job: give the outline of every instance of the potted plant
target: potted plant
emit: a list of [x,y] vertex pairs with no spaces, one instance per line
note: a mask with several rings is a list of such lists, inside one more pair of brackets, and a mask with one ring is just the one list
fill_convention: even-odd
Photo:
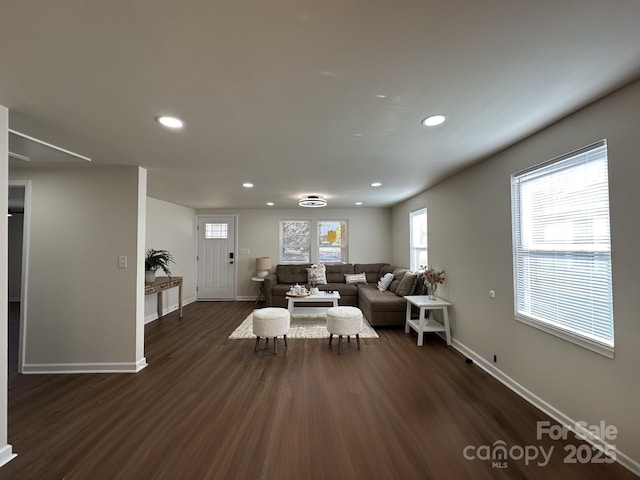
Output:
[[156,270],[161,269],[168,276],[172,276],[169,267],[169,263],[175,263],[175,262],[170,252],[163,250],[148,249],[146,253],[145,264],[145,283],[153,283],[155,280],[155,276]]

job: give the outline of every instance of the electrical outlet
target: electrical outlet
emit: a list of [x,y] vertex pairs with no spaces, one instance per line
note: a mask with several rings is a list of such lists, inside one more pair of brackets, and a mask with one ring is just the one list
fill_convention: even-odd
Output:
[[489,290],[489,297],[493,299],[494,297],[495,299],[496,292],[495,294],[495,290]]
[[126,269],[127,268],[128,260],[127,256],[119,256],[118,259],[118,268],[122,269]]

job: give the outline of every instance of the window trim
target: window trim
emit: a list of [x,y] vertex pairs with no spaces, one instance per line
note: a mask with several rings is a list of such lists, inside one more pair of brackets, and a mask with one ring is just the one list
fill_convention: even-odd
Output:
[[[425,233],[427,237],[425,240],[425,245],[424,250],[426,255],[427,261],[425,262],[425,266],[428,266],[428,227],[427,218],[428,220],[427,211],[427,207],[421,207],[421,208],[411,211],[409,217],[409,255],[410,253],[409,263],[410,269],[414,271],[420,268],[420,264],[413,265],[414,257],[414,250],[417,250],[417,247],[414,247],[413,238],[414,240],[413,231],[413,223],[414,217],[422,214],[423,211],[425,218]],[[417,255],[416,260],[417,262]]]
[[[316,240],[315,250],[316,252],[316,259],[317,263],[336,264],[336,263],[343,264],[349,263],[349,223],[348,219],[319,219],[315,220]],[[346,237],[346,244],[342,243],[339,247],[341,252],[341,260],[338,262],[322,262],[320,259],[320,249],[322,246],[320,243],[320,224],[324,222],[327,223],[331,222],[335,223],[339,223],[345,227],[346,231],[344,236]],[[344,254],[344,260],[343,257],[343,252]]]
[[576,333],[571,333],[566,330],[554,327],[551,324],[538,321],[530,317],[526,317],[518,314],[516,310],[515,301],[514,303],[514,311],[515,319],[520,322],[533,327],[560,338],[610,358],[614,358],[615,348],[603,344],[582,336]]
[[[520,207],[518,203],[518,194],[516,186],[517,180],[528,173],[535,172],[603,146],[607,147],[606,139],[592,144],[534,166],[512,174],[510,180],[512,219],[512,256],[514,301],[513,305],[515,320],[538,329],[597,353],[610,358],[614,358],[615,344],[615,326],[612,337],[612,346],[583,335],[577,332],[572,332],[570,328],[556,327],[552,321],[539,320],[532,316],[522,314],[518,312],[518,244],[518,235],[517,224],[520,220],[518,214]],[[611,254],[609,249],[609,260],[611,263]],[[611,228],[610,220],[608,227],[610,232]],[[577,252],[573,248],[570,252]],[[610,203],[607,204],[610,210]],[[612,317],[612,324],[615,319]]]
[[[313,224],[312,220],[308,219],[281,219],[278,224],[279,232],[279,247],[278,245],[279,253],[279,263],[284,264],[300,264],[311,263],[312,260]],[[309,242],[305,245],[307,249],[309,261],[292,261],[284,260],[283,255],[285,246],[283,242],[283,227],[286,222],[305,222],[309,223]]]
[[[296,264],[319,263],[320,253],[320,229],[319,227],[321,222],[338,222],[344,225],[346,230],[346,245],[338,247],[341,249],[341,259],[343,251],[345,255],[345,260],[341,260],[337,262],[323,262],[329,264],[344,264],[349,263],[349,221],[347,218],[339,219],[326,219],[292,218],[286,219],[279,219],[278,227],[279,231],[279,239],[278,252],[279,263],[286,264]],[[306,245],[309,261],[287,261],[283,259],[283,253],[284,249],[283,240],[283,225],[287,222],[305,222],[309,224],[309,243]]]

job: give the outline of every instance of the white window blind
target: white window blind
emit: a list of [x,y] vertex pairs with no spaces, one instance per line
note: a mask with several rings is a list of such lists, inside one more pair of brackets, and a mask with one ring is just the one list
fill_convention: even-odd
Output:
[[514,250],[515,312],[518,319],[609,356],[613,355],[614,339],[608,182],[607,149],[605,140],[596,144],[512,176],[513,234]]

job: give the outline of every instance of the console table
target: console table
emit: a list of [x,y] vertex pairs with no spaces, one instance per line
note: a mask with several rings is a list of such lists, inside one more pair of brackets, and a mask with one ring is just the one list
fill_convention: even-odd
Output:
[[[417,346],[423,346],[423,334],[426,332],[445,332],[447,345],[451,345],[451,338],[448,314],[448,308],[452,304],[440,298],[430,299],[428,295],[414,295],[404,297],[407,301],[405,329],[405,333],[409,333],[410,327],[418,333]],[[444,326],[431,318],[429,320],[426,316],[426,310],[442,310],[443,314]],[[411,319],[412,308],[412,304],[419,308],[419,314],[418,319]]]
[[145,284],[145,295],[157,293],[157,302],[158,318],[163,317],[163,310],[162,293],[163,291],[171,288],[178,287],[178,299],[179,317],[182,318],[182,307],[183,285],[183,277],[157,277],[153,283]]

